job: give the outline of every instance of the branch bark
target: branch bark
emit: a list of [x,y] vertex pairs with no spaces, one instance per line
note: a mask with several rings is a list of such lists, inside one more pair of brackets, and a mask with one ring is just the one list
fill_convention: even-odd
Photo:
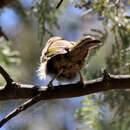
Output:
[[[71,84],[64,85],[54,86],[54,88],[47,97],[42,97],[42,100],[47,100],[61,98],[69,98],[82,96],[94,93],[111,90],[114,89],[130,89],[130,75],[109,75],[109,78],[100,78],[93,80],[85,82],[85,85],[79,83]],[[42,86],[34,85],[22,84],[18,83],[16,84],[12,84],[12,86],[4,87],[0,87],[0,100],[4,100],[19,99],[29,99],[33,97],[42,92],[47,93],[48,93],[48,91],[47,86]]]
[[84,84],[80,83],[81,82],[78,83],[65,85],[53,86],[53,89],[49,88],[48,87],[48,86],[27,85],[27,84],[14,83],[13,81],[7,72],[0,66],[0,72],[2,76],[3,76],[7,83],[6,86],[0,87],[0,100],[19,99],[29,99],[29,100],[20,106],[15,109],[4,118],[0,121],[0,127],[1,127],[9,120],[21,112],[25,110],[38,102],[42,100],[48,100],[60,98],[69,98],[82,96],[94,93],[111,90],[114,89],[130,89],[130,75],[111,75],[105,70],[103,74],[103,77],[93,80],[89,81]]

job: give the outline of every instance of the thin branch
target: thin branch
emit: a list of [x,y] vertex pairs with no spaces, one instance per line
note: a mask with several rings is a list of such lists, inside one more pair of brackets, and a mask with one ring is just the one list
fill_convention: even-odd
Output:
[[40,96],[38,94],[37,96],[29,100],[20,106],[15,109],[11,112],[4,118],[0,121],[0,128],[7,122],[11,119],[17,115],[21,112],[32,106],[32,105],[36,103],[40,100]]
[[2,75],[6,82],[8,86],[12,84],[13,82],[13,80],[9,75],[3,68],[0,64],[0,74]]
[[21,112],[27,109],[33,105],[39,102],[40,101],[42,96],[44,97],[48,95],[49,94],[49,90],[48,93],[43,94],[45,93],[41,93],[35,96],[27,101],[23,104],[18,107],[11,112],[4,118],[0,121],[0,128],[11,119],[17,115]]
[[61,5],[63,1],[64,0],[60,0],[56,7],[57,10]]

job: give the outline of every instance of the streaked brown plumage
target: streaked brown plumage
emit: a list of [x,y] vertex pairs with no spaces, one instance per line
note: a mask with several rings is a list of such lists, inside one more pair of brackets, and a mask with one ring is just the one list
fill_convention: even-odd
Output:
[[96,45],[97,46],[100,41],[95,39],[94,37],[88,36],[84,36],[78,41],[74,43],[74,42],[63,40],[63,38],[59,37],[53,37],[48,40],[42,52],[41,61],[41,63],[39,69],[39,75],[41,79],[45,79],[47,74],[51,75],[53,78],[54,79],[65,81],[72,80],[80,73],[80,71],[84,64],[86,56],[87,56],[89,48],[90,48]]

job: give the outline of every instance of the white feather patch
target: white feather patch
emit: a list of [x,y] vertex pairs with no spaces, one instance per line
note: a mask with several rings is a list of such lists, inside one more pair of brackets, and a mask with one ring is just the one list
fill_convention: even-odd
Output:
[[37,71],[38,78],[39,77],[42,81],[44,79],[45,81],[47,74],[47,62],[43,62],[45,63],[41,63]]

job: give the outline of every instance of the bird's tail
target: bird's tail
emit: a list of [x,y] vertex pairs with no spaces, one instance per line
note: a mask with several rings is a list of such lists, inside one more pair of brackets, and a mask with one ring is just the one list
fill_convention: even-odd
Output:
[[95,37],[89,36],[85,36],[83,37],[78,41],[74,44],[73,50],[78,49],[76,48],[81,48],[81,49],[85,47],[86,48],[88,49],[92,47],[97,46],[100,42],[101,44],[101,41],[96,39]]
[[70,56],[74,58],[74,60],[84,59],[83,58],[85,59],[86,55],[87,57],[88,51],[89,49],[97,46],[101,44],[98,44],[102,42],[101,41],[94,38],[95,37],[89,36],[85,36],[82,38],[74,44],[74,45],[70,50],[69,52]]

